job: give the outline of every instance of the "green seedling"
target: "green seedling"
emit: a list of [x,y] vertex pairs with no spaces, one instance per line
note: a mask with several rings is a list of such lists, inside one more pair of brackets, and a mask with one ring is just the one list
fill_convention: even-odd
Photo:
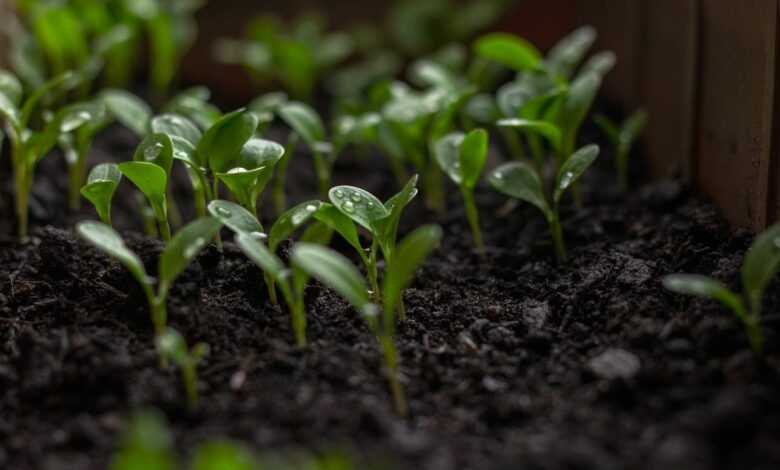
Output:
[[121,181],[122,175],[117,165],[108,163],[104,163],[96,166],[91,170],[87,180],[87,184],[81,188],[81,192],[82,196],[91,202],[95,208],[102,222],[111,227],[111,209],[113,196],[118,186]]
[[165,361],[169,361],[178,367],[181,372],[188,404],[190,410],[195,410],[198,406],[198,387],[197,370],[199,363],[209,354],[209,346],[203,343],[199,343],[191,348],[188,348],[186,341],[179,332],[171,328],[166,328],[162,335],[157,337],[157,346],[161,356]]
[[257,138],[252,138],[245,143],[234,166],[225,172],[217,172],[216,176],[230,191],[235,197],[237,201],[253,214],[257,214],[257,201],[273,175],[274,169],[276,165],[284,155],[285,149],[277,143]]
[[176,114],[187,118],[197,125],[200,130],[204,132],[216,123],[222,116],[221,111],[215,106],[209,102],[211,95],[210,91],[205,87],[194,87],[185,90],[174,96],[164,108],[164,112],[170,114]]
[[117,89],[109,89],[101,92],[98,99],[102,101],[105,105],[107,110],[117,121],[130,130],[138,137],[144,137],[148,133],[150,121],[152,117],[152,111],[148,104],[135,95],[126,91]]
[[167,296],[175,280],[217,233],[223,223],[211,216],[195,220],[181,229],[166,246],[159,259],[157,288],[154,292],[155,280],[147,274],[143,264],[137,255],[128,248],[119,234],[109,226],[100,222],[88,221],[79,223],[76,230],[83,239],[104,253],[120,262],[130,273],[141,286],[147,299],[156,336],[160,336],[165,332],[167,321]]
[[561,80],[570,80],[579,65],[584,59],[595,42],[597,38],[597,31],[591,26],[584,26],[574,31],[562,39],[550,50],[545,59],[545,67],[547,71]]
[[106,109],[98,102],[86,102],[69,105],[54,113],[42,113],[42,127],[33,129],[31,125],[36,112],[40,109],[46,99],[52,98],[72,89],[83,79],[79,76],[71,73],[64,74],[48,82],[28,97],[24,98],[21,85],[17,78],[9,72],[0,71],[0,81],[3,85],[0,89],[0,118],[5,126],[5,132],[10,144],[12,170],[14,171],[15,199],[18,232],[20,239],[26,238],[28,229],[28,203],[37,164],[51,151],[63,135],[73,133],[93,122],[101,120]]
[[638,110],[630,116],[621,124],[616,123],[605,116],[600,115],[595,118],[595,121],[613,145],[616,153],[616,166],[620,190],[626,192],[629,187],[629,183],[628,164],[631,151],[635,143],[639,138],[647,124],[648,118],[647,112],[643,110]]
[[681,274],[668,276],[663,279],[664,286],[671,291],[681,294],[696,296],[718,301],[731,310],[744,327],[751,348],[757,354],[762,354],[764,347],[764,337],[761,326],[762,316],[762,304],[764,293],[780,268],[780,224],[771,227],[757,237],[747,253],[741,269],[742,294],[732,291],[719,281],[708,277],[699,275]]
[[117,453],[112,458],[110,470],[177,470],[178,466],[173,448],[173,439],[163,415],[155,411],[143,411],[133,415],[125,426]]
[[468,221],[471,228],[473,240],[479,253],[484,255],[485,249],[479,224],[478,211],[474,199],[474,190],[482,174],[487,158],[489,142],[488,133],[482,129],[477,129],[465,135],[461,133],[450,134],[439,140],[436,145],[435,152],[436,160],[442,169],[460,189],[463,197]]
[[[292,208],[280,216],[271,228],[270,235],[266,236],[260,223],[253,214],[237,204],[222,200],[216,200],[209,203],[209,211],[236,234],[235,241],[249,259],[259,266],[263,271],[271,302],[277,304],[276,287],[280,290],[290,312],[292,327],[297,345],[302,348],[306,346],[306,322],[303,292],[308,281],[308,277],[298,270],[289,270],[276,255],[279,245],[293,233],[311,221],[323,203],[319,201],[308,201]],[[304,232],[301,239],[312,242],[328,243],[332,235],[332,231],[324,225],[314,224]],[[268,245],[262,243],[267,239]]]
[[548,223],[558,261],[563,262],[567,261],[567,256],[559,212],[560,203],[565,193],[584,173],[598,157],[600,150],[597,145],[589,145],[579,150],[566,160],[559,170],[555,182],[552,201],[545,195],[542,180],[537,170],[526,162],[514,162],[505,164],[496,169],[490,176],[490,182],[493,187],[500,192],[511,197],[527,202],[538,208],[544,215]]
[[[356,249],[366,268],[374,299],[378,300],[381,296],[378,279],[378,259],[380,251],[387,265],[391,265],[396,248],[398,226],[403,209],[414,199],[418,192],[416,185],[418,178],[415,174],[400,192],[384,203],[368,191],[352,186],[338,186],[331,189],[328,195],[332,204],[346,219],[334,213],[326,207],[318,215],[318,219],[328,225],[337,232],[352,246]],[[367,255],[358,238],[357,231],[354,224],[362,227],[370,233],[372,240],[371,247]]]
[[416,270],[439,243],[441,236],[441,229],[437,226],[425,226],[414,232],[401,242],[398,253],[398,261],[389,268],[384,281],[384,313],[380,321],[378,305],[371,303],[365,279],[348,259],[336,252],[320,245],[301,243],[296,244],[292,256],[293,264],[334,290],[347,300],[366,320],[371,332],[378,338],[396,412],[402,416],[406,416],[408,408],[403,387],[399,380],[399,358],[394,339],[395,333],[395,309],[400,303],[403,290],[411,281]]
[[602,83],[601,75],[590,72],[579,76],[572,82],[563,101],[558,124],[562,133],[562,138],[559,156],[559,166],[574,150],[580,129],[593,104]]
[[331,175],[333,166],[338,155],[332,144],[328,142],[327,132],[322,120],[313,108],[300,102],[289,102],[279,107],[277,111],[280,117],[307,146],[312,155],[318,188],[322,195],[326,194],[331,182]]
[[173,159],[173,144],[171,138],[166,134],[152,134],[145,139],[136,150],[133,161],[119,164],[118,169],[128,179],[144,194],[153,210],[162,239],[166,241],[171,240],[171,232],[168,220],[168,210],[167,193]]
[[490,33],[478,39],[474,46],[475,51],[478,56],[484,59],[496,62],[516,72],[533,71],[537,71],[541,69],[542,65],[542,55],[532,44],[521,38],[510,34],[502,33]]

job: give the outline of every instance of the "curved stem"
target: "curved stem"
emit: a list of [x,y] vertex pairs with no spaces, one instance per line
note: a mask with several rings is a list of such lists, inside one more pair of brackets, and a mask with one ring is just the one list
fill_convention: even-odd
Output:
[[550,231],[552,238],[557,259],[559,263],[565,263],[567,260],[567,256],[565,243],[559,217],[556,209],[556,213],[552,215],[549,221]]
[[467,218],[471,229],[472,235],[478,253],[481,257],[485,255],[485,248],[479,224],[479,218],[478,213],[474,199],[473,191],[466,188],[461,188],[465,204]]
[[384,334],[379,337],[380,344],[382,349],[386,369],[386,373],[392,395],[395,410],[400,416],[405,417],[408,413],[408,407],[403,387],[399,379],[399,362],[397,350],[392,337]]

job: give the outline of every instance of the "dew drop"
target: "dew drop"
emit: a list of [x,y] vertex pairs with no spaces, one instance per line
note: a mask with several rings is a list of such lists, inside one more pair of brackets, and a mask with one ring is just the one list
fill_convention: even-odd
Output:
[[157,142],[155,144],[144,149],[143,153],[146,161],[152,161],[158,158],[164,147],[161,143]]
[[503,180],[504,178],[504,177],[503,173],[495,173],[494,176],[495,179],[499,180]]
[[224,207],[218,207],[217,206],[216,211],[220,216],[225,217],[230,217],[232,216],[232,212],[228,209]]
[[352,193],[350,197],[351,201],[355,203],[359,203],[362,199],[362,198],[359,194],[355,193]]
[[185,249],[184,254],[185,257],[188,258],[194,257],[197,253],[206,243],[205,238],[199,237],[190,245]]
[[776,248],[780,249],[780,237],[776,237],[773,242]]
[[560,186],[564,187],[568,187],[571,184],[574,177],[574,173],[570,172],[566,172],[562,177],[560,182]]
[[241,174],[246,173],[249,171],[245,168],[241,167],[235,167],[237,168],[233,168],[228,171],[228,174]]
[[371,201],[367,201],[367,203],[366,204],[368,208],[372,208],[374,207],[374,203]]
[[355,211],[355,208],[354,203],[353,203],[350,201],[346,201],[343,206],[344,211],[351,213]]
[[255,232],[250,232],[249,235],[253,238],[257,240],[262,241],[266,240],[269,236],[265,233],[257,231],[253,231]]
[[310,204],[305,207],[305,210],[311,213],[316,211],[317,209],[316,205]]
[[339,189],[339,190],[334,191],[334,197],[338,199],[340,199],[344,197],[344,195],[343,191]]

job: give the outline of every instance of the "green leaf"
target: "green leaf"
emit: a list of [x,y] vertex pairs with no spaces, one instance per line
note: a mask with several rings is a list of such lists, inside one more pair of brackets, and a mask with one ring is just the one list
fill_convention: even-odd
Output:
[[9,98],[7,95],[0,93],[0,117],[8,123],[17,133],[21,131],[21,116],[20,111]]
[[482,93],[472,97],[467,103],[465,107],[465,111],[468,116],[481,124],[491,124],[497,120],[500,112],[492,95],[486,93]]
[[401,191],[387,201],[384,205],[390,215],[380,221],[380,226],[381,238],[379,241],[383,251],[386,261],[389,262],[392,257],[396,242],[398,227],[401,215],[406,206],[415,198],[418,193],[417,184],[420,176],[414,175],[409,179],[407,183]]
[[479,38],[475,44],[475,52],[482,58],[496,62],[518,72],[538,70],[540,68],[542,57],[539,51],[531,44],[527,41],[519,37],[513,35],[502,33],[491,33]]
[[208,204],[208,210],[211,215],[218,219],[227,227],[231,230],[237,233],[248,233],[257,236],[263,232],[263,227],[253,214],[243,207],[233,202],[222,200],[215,200]]
[[344,256],[323,246],[304,243],[299,243],[293,248],[292,261],[299,268],[335,291],[344,298],[356,309],[362,314],[370,303],[365,280],[355,266]]
[[384,204],[368,191],[352,186],[339,186],[332,188],[329,192],[329,198],[333,205],[355,222],[373,233],[376,231],[378,221],[389,216],[391,212],[386,209]]
[[5,95],[13,105],[18,106],[21,101],[23,91],[22,84],[15,75],[8,71],[0,69],[0,95]]
[[590,26],[585,26],[576,30],[561,40],[557,45],[553,47],[545,60],[546,67],[553,73],[567,79],[571,77],[577,67],[582,61],[590,48],[591,48],[597,37],[596,30]]
[[629,147],[636,141],[644,130],[648,122],[648,114],[645,110],[641,109],[632,114],[624,123],[620,132],[620,140],[623,145]]
[[594,73],[602,77],[602,78],[614,68],[617,62],[617,57],[613,51],[603,51],[591,57],[583,66],[581,73]]
[[462,132],[455,132],[447,135],[439,139],[434,146],[434,156],[436,161],[439,166],[448,176],[454,183],[460,186],[463,181],[463,176],[461,170],[460,153],[460,149],[465,137]]
[[110,225],[111,204],[113,196],[121,180],[121,173],[116,164],[106,163],[95,166],[89,173],[86,185],[80,189],[81,194],[94,205],[100,217],[103,222]]
[[120,123],[132,131],[138,136],[144,136],[147,132],[152,113],[150,107],[142,100],[133,94],[123,90],[109,89],[111,90],[105,90],[100,94],[100,98],[104,103],[108,112],[114,116]]
[[271,277],[274,281],[280,284],[284,283],[289,276],[289,271],[279,259],[273,254],[268,249],[257,237],[247,233],[238,233],[235,238],[236,243],[245,255],[265,273]]
[[552,211],[545,197],[542,182],[536,170],[529,164],[525,162],[512,162],[503,165],[493,171],[489,178],[489,182],[495,189],[504,194],[514,198],[522,200],[531,204],[541,210],[548,219],[552,217]]
[[429,225],[417,229],[400,242],[394,259],[384,276],[383,285],[383,304],[386,315],[393,315],[401,294],[411,282],[415,273],[425,260],[439,245],[443,233],[439,226]]
[[518,116],[522,108],[534,98],[534,92],[527,84],[515,81],[506,84],[500,87],[496,93],[496,104],[502,115],[510,118]]
[[257,116],[252,112],[244,110],[239,110],[228,114],[221,118],[212,126],[206,132],[197,144],[197,153],[200,159],[201,166],[207,166],[216,172],[225,172],[231,169],[238,158],[244,146],[253,136],[258,124]]
[[160,257],[159,274],[161,283],[172,284],[178,276],[219,231],[222,225],[221,221],[212,217],[203,217],[190,223],[177,232],[168,244]]
[[202,137],[202,133],[198,128],[190,119],[178,114],[166,113],[154,117],[151,121],[150,125],[152,132],[157,133],[166,134],[172,138],[178,137],[186,141],[193,146],[197,145]]
[[299,204],[280,215],[270,230],[268,243],[270,251],[275,253],[280,243],[313,218],[323,203],[321,201],[313,200]]
[[141,285],[146,286],[150,285],[151,281],[146,272],[143,264],[136,254],[127,247],[121,237],[114,229],[107,225],[100,222],[92,221],[84,221],[77,224],[76,230],[80,237],[104,253],[120,262],[132,275]]
[[521,131],[539,135],[545,138],[556,151],[560,149],[562,137],[561,130],[553,124],[545,121],[516,118],[498,120],[496,124],[500,127],[519,129]]
[[561,127],[564,133],[564,137],[570,145],[574,145],[577,133],[591,108],[602,82],[600,77],[593,73],[590,73],[579,76],[572,84],[563,105],[561,113]]
[[189,468],[193,470],[257,470],[257,465],[253,456],[245,449],[237,444],[225,441],[213,441],[202,445],[198,448],[192,460],[192,464]]
[[119,450],[112,460],[109,470],[174,470],[178,468],[173,450],[173,440],[162,415],[155,412],[147,411],[133,416],[124,431]]
[[566,190],[580,178],[585,171],[589,168],[599,155],[600,149],[598,145],[589,145],[580,149],[574,154],[566,160],[559,170],[556,182],[554,194],[554,200],[556,204],[560,201]]
[[337,208],[331,204],[323,203],[315,215],[316,219],[338,233],[363,257],[365,254],[361,244],[356,225],[352,220]]
[[195,87],[186,90],[175,96],[165,108],[166,113],[178,114],[187,118],[196,124],[202,130],[206,130],[210,128],[220,119],[222,115],[219,109],[208,102],[210,95],[209,89],[202,87]]
[[[742,278],[743,288],[747,298],[754,302],[760,302],[766,288],[775,277],[780,266],[780,224],[771,227],[761,234],[757,236],[745,257],[742,269]],[[756,305],[751,305],[752,309]]]
[[663,284],[666,289],[676,293],[706,298],[719,301],[736,313],[744,312],[744,307],[741,299],[720,282],[709,277],[697,275],[670,275],[663,278]]
[[489,136],[486,130],[482,129],[474,129],[466,135],[460,146],[460,169],[463,179],[463,185],[467,188],[473,190],[480,178],[487,159],[489,143]]
[[610,143],[616,146],[620,145],[621,138],[621,134],[622,130],[617,124],[606,116],[599,114],[594,117],[594,121],[599,128],[601,129],[605,136],[609,139]]
[[156,164],[147,162],[137,162],[125,162],[118,165],[119,171],[133,183],[147,198],[155,209],[156,213],[159,215],[167,214],[167,203],[166,197],[168,177],[164,169]]
[[319,144],[326,141],[327,137],[325,127],[320,117],[313,108],[303,103],[297,102],[289,102],[279,107],[278,110],[279,115],[290,128],[302,138],[310,148],[314,148]]
[[157,339],[160,355],[167,358],[177,365],[182,366],[189,362],[189,350],[185,339],[178,331],[172,328],[166,328],[163,334],[162,333]]
[[81,76],[72,72],[66,72],[56,76],[45,83],[32,94],[24,103],[22,110],[21,122],[23,126],[27,126],[34,112],[42,100],[46,98],[58,95],[78,86],[83,80]]
[[173,161],[174,148],[171,138],[166,134],[151,134],[142,141],[137,148],[134,155],[133,160],[137,162],[145,162],[154,164],[163,169],[169,177]]
[[225,172],[217,173],[217,177],[225,184],[236,197],[236,199],[248,208],[254,208],[258,198],[267,185],[273,175],[275,166],[285,153],[285,148],[274,142],[252,137],[243,147],[234,167]]

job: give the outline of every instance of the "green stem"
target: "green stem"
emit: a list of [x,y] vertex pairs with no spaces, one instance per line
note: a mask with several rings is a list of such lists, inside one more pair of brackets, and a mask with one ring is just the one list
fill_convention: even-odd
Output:
[[442,171],[436,163],[431,161],[423,175],[423,184],[425,188],[425,198],[426,206],[431,210],[441,214],[445,211],[444,183]]
[[524,150],[520,139],[516,132],[512,129],[502,128],[501,132],[506,142],[509,149],[511,155],[514,160],[526,160],[525,150]]
[[377,253],[379,249],[379,245],[377,241],[373,240],[369,256],[367,259],[367,275],[371,288],[371,298],[372,302],[377,303],[381,302],[381,294],[378,282]]
[[474,199],[473,191],[465,188],[461,188],[465,204],[467,218],[471,229],[472,235],[477,251],[480,256],[484,256],[485,252],[485,248],[479,224],[479,220],[478,211]]
[[321,152],[314,151],[313,155],[316,178],[317,178],[317,184],[318,190],[322,198],[327,199],[330,186],[330,173],[327,162]]
[[15,138],[12,144],[12,159],[14,175],[14,181],[16,194],[15,205],[17,220],[17,228],[20,241],[23,241],[27,237],[29,216],[28,211],[29,200],[28,179],[27,174],[29,169],[26,162],[22,146]]
[[565,243],[559,217],[556,210],[556,212],[549,220],[550,231],[552,238],[557,259],[558,259],[559,263],[565,263],[567,260],[567,256]]
[[81,197],[80,190],[86,179],[86,152],[78,150],[76,161],[69,168],[69,191],[68,200],[69,208],[72,212],[81,208]]
[[172,186],[169,185],[167,193],[167,212],[170,223],[174,228],[178,228],[182,226],[183,222],[183,218],[179,209],[178,204],[173,196]]
[[186,364],[181,367],[181,371],[188,403],[190,411],[195,411],[198,407],[199,397],[197,387],[197,381],[196,364]]
[[383,333],[379,338],[383,353],[387,377],[393,399],[394,407],[399,416],[406,417],[408,413],[408,407],[403,387],[399,379],[399,362],[397,350],[392,337]]
[[196,216],[200,218],[206,216],[206,208],[207,204],[206,193],[204,186],[205,183],[202,175],[198,174],[195,170],[188,168],[187,170],[190,176],[192,185]]
[[289,306],[291,311],[291,320],[297,346],[302,349],[307,346],[306,331],[307,322],[305,312],[303,298],[298,298],[293,302],[291,302]]
[[[219,179],[214,175],[213,177],[211,199],[215,200],[219,198]],[[215,236],[215,242],[218,250],[221,254],[223,251],[223,246],[221,236],[221,232],[220,234],[219,230]]]
[[149,300],[151,309],[151,316],[156,336],[160,337],[164,334],[167,324],[167,306],[166,302],[167,294],[167,286],[163,292],[162,284],[157,297],[150,293],[146,293]]
[[278,299],[276,289],[276,285],[273,279],[268,275],[264,272],[264,281],[266,285],[268,293],[269,299],[273,305],[278,305]]

